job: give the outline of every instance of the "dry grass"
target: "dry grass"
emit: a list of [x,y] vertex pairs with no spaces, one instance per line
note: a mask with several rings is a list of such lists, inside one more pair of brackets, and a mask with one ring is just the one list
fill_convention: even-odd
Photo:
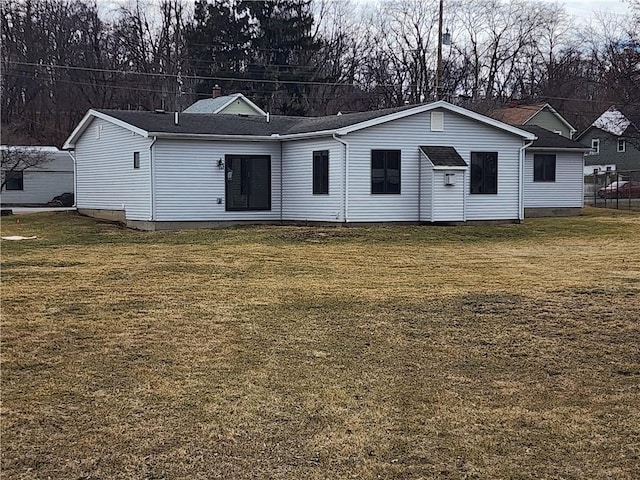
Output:
[[256,227],[169,233],[137,233],[69,214],[41,214],[3,220],[2,235],[38,235],[38,240],[2,244],[2,477],[16,479],[175,479],[244,478],[295,479],[379,478],[504,479],[630,479],[640,477],[640,215],[591,209],[583,218],[531,220],[520,226],[464,227],[322,228]]

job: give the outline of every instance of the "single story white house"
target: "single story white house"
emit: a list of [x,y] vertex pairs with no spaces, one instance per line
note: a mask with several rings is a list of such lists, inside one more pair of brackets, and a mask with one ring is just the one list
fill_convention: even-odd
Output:
[[[33,205],[43,205],[60,195],[74,192],[74,167],[72,158],[69,153],[52,146],[11,146],[1,145],[0,149],[5,153],[8,151],[12,152],[10,160],[6,162],[3,159],[2,172],[3,187],[0,196],[1,204],[8,206]],[[25,161],[20,160],[20,155],[29,156]]]
[[232,223],[326,222],[344,224],[391,222],[430,223],[458,223],[474,221],[522,221],[530,208],[549,213],[578,213],[583,205],[583,146],[548,131],[550,138],[528,129],[515,127],[442,101],[432,103],[366,112],[320,117],[309,117],[102,110],[89,110],[62,147],[70,150],[76,165],[76,207],[84,214],[123,221],[130,227],[150,230],[207,226]]

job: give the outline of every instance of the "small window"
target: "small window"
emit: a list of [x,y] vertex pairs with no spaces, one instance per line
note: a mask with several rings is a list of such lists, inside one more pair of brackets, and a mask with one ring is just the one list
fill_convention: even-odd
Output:
[[471,177],[470,194],[497,194],[498,174],[498,152],[471,152]]
[[17,191],[23,191],[23,171],[19,171],[7,171],[4,173],[5,183],[5,188],[8,192],[10,190]]
[[626,144],[625,140],[621,139],[620,138],[617,142],[617,152],[624,153],[626,150]]
[[313,151],[313,195],[322,194],[329,194],[329,150]]
[[96,126],[95,127],[95,137],[96,139],[100,139],[101,137],[102,125],[98,125]]
[[134,152],[133,155],[133,168],[135,169],[139,169],[140,167],[140,152]]
[[600,140],[596,138],[591,140],[591,154],[599,154]]
[[372,150],[371,157],[371,194],[401,194],[401,150]]
[[534,182],[555,182],[556,178],[556,154],[534,154]]

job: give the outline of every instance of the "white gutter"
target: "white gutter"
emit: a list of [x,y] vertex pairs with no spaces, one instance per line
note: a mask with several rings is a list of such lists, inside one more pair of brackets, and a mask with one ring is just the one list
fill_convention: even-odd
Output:
[[526,148],[530,147],[535,139],[530,142],[525,144],[520,148],[519,155],[519,220],[522,221],[524,220],[524,184],[525,156],[525,152]]
[[239,140],[260,142],[269,141],[280,141],[282,137],[276,136],[238,135],[199,134],[172,133],[160,132],[149,132],[147,136],[152,137],[174,139],[188,139],[205,140],[209,139],[214,140]]
[[76,200],[77,193],[77,163],[76,158],[72,152],[74,152],[74,150],[69,150],[68,153],[69,154],[73,161],[73,173],[74,195],[74,202],[72,206],[77,209],[77,198]]
[[528,149],[531,151],[547,151],[552,152],[556,151],[565,152],[590,152],[591,148],[586,147],[582,148],[562,147],[563,148],[553,147],[532,147]]
[[267,141],[283,141],[310,138],[324,137],[333,135],[336,130],[326,130],[322,131],[294,134],[251,135],[210,134],[169,133],[167,132],[149,132],[147,136],[152,136],[160,138],[182,139],[217,140],[234,140],[260,142]]
[[343,222],[346,223],[348,222],[348,188],[349,184],[348,179],[349,175],[349,146],[347,142],[337,137],[335,133],[332,136],[334,140],[335,140],[344,145],[344,159],[343,166],[344,164],[343,181]]
[[313,138],[327,136],[331,135],[332,136],[336,134],[336,130],[323,130],[321,131],[317,131],[304,133],[290,134],[282,134],[278,137],[282,140],[293,140],[305,138]]
[[154,182],[154,172],[153,151],[153,147],[157,140],[157,137],[153,137],[153,139],[149,146],[149,152],[150,186],[150,216],[149,220],[154,222],[155,217],[154,213],[155,207]]

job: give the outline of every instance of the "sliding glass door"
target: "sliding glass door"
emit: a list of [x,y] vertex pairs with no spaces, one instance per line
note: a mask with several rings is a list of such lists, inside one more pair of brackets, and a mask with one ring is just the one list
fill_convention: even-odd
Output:
[[271,210],[271,156],[225,155],[225,181],[226,211]]

